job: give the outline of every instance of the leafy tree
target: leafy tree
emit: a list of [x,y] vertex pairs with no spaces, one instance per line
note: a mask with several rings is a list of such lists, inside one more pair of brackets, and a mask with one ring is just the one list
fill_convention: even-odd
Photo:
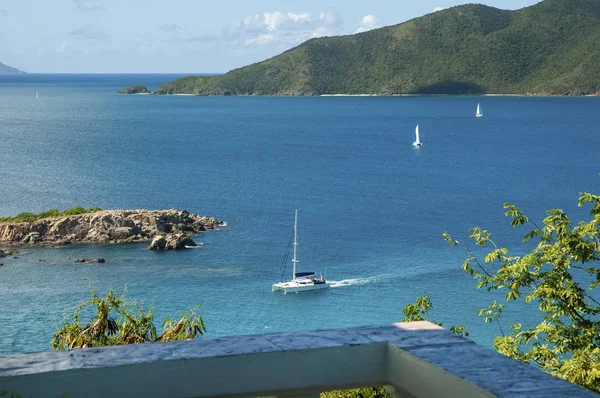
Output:
[[[514,205],[505,202],[506,216],[511,218],[511,227],[534,225],[523,237],[523,242],[537,243],[532,251],[520,256],[509,256],[507,248],[499,246],[492,239],[489,231],[473,227],[470,237],[477,246],[492,249],[481,259],[446,232],[443,236],[450,245],[463,247],[469,256],[462,265],[462,269],[478,281],[477,287],[493,291],[506,291],[506,303],[522,300],[528,304],[536,304],[540,312],[541,321],[536,326],[525,328],[519,322],[510,326],[510,333],[505,333],[500,322],[505,303],[493,302],[478,312],[485,322],[495,322],[499,325],[501,334],[495,338],[493,345],[498,352],[528,364],[532,364],[549,373],[596,392],[600,392],[600,303],[594,289],[600,284],[600,269],[597,264],[600,259],[600,196],[581,192],[578,206],[591,205],[590,220],[574,224],[561,209],[548,210],[542,226],[538,226]],[[406,307],[403,312],[413,321],[423,317],[431,307],[428,297],[421,297],[417,302]]]
[[[193,339],[207,331],[206,330],[203,319],[192,309],[183,313],[180,319],[176,323],[170,318],[166,318],[162,324],[163,330],[159,335],[153,321],[153,312],[151,308],[146,309],[136,302],[125,301],[125,294],[117,296],[114,290],[110,289],[105,297],[99,297],[95,291],[91,288],[91,299],[77,308],[70,323],[65,319],[63,327],[56,332],[51,342],[53,349],[58,350],[132,344]],[[81,323],[81,312],[90,307],[96,311],[89,322]]]
[[[402,322],[424,321],[428,321],[436,324],[443,327],[442,323],[439,323],[427,318],[428,312],[433,306],[430,299],[428,295],[424,295],[416,300],[415,304],[408,304],[402,311],[405,316]],[[465,337],[470,336],[464,325],[459,325],[457,326],[451,326],[449,330],[452,332]]]

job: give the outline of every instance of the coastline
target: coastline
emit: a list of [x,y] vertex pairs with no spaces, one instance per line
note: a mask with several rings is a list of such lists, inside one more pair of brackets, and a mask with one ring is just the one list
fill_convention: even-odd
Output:
[[465,96],[474,97],[600,97],[600,93],[596,94],[576,95],[552,94],[512,94],[490,93],[485,94],[322,94],[317,96],[322,97],[461,97]]
[[466,97],[524,97],[555,97],[559,98],[570,97],[600,97],[600,93],[580,95],[550,94],[518,94],[512,93],[508,94],[502,93],[470,94],[346,94],[342,93],[330,94],[308,95],[277,95],[279,94],[265,95],[248,94],[240,95],[213,95],[181,93],[171,94],[160,94],[152,92],[150,93],[140,93],[130,94],[118,93],[124,95],[142,95],[165,96],[201,97]]
[[68,244],[110,244],[151,242],[153,247],[156,239],[163,239],[158,244],[165,248],[170,245],[174,248],[179,248],[186,245],[195,245],[189,237],[227,224],[213,217],[203,216],[192,214],[185,210],[172,209],[168,210],[152,210],[138,209],[136,210],[103,210],[82,214],[43,218],[30,222],[0,222],[0,248],[23,247],[50,247]]

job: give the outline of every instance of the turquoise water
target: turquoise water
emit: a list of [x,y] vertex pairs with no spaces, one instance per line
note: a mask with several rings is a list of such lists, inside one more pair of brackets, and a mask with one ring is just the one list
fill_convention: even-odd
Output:
[[[539,222],[547,208],[560,207],[580,218],[587,214],[576,206],[579,191],[599,192],[600,98],[450,97],[330,97],[304,98],[247,97],[121,96],[113,93],[124,86],[140,82],[152,88],[177,76],[169,75],[28,75],[0,78],[0,216],[73,207],[181,209],[226,220],[229,226],[199,236],[203,248],[181,252],[156,253],[143,250],[146,245],[70,246],[57,249],[29,249],[0,268],[0,353],[47,351],[53,332],[61,325],[63,316],[89,297],[88,280],[100,291],[127,286],[129,297],[154,307],[158,320],[201,303],[209,337],[390,323],[402,320],[401,308],[423,294],[430,294],[434,305],[433,318],[447,325],[466,323],[475,341],[489,346],[498,329],[477,319],[477,310],[496,297],[475,289],[475,283],[459,270],[465,253],[446,244],[440,235],[446,230],[467,243],[468,227],[479,226],[492,230],[497,243],[519,250],[521,232],[510,231],[502,206],[504,200],[517,204]],[[326,272],[334,287],[324,292],[284,295],[271,293],[292,229],[294,208],[299,210],[300,269]],[[509,320],[529,321],[536,312],[525,305],[506,313]],[[106,257],[106,264],[73,264],[73,257]],[[412,148],[415,124],[419,124],[423,148]],[[477,101],[481,103],[485,117],[474,118]]]

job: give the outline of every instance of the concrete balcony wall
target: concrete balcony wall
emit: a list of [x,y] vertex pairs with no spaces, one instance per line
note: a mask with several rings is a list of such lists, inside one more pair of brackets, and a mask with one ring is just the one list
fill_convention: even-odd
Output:
[[58,397],[68,394],[69,398],[88,397],[229,397],[262,396],[316,397],[321,391],[388,384],[398,397],[588,397],[597,397],[594,393],[548,375],[533,367],[522,364],[427,322],[412,322],[387,326],[233,337],[176,342],[97,348],[69,351],[0,356],[0,391],[9,391],[27,397]]

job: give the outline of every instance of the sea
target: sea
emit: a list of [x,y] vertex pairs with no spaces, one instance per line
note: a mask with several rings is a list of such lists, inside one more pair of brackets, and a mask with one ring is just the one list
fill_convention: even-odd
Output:
[[[539,224],[548,209],[563,208],[575,221],[589,219],[589,209],[576,206],[580,191],[600,193],[600,97],[438,96],[374,97],[232,97],[118,95],[119,88],[138,83],[152,89],[180,75],[127,74],[29,74],[0,77],[0,216],[81,206],[108,209],[182,209],[224,220],[228,225],[195,237],[201,248],[175,252],[147,252],[145,244],[111,245],[68,245],[57,248],[27,248],[14,257],[3,258],[0,270],[0,354],[49,351],[52,337],[79,305],[90,298],[90,288],[103,295],[111,288],[154,310],[156,324],[198,305],[208,332],[201,338],[388,324],[403,321],[402,308],[427,294],[433,305],[428,318],[447,326],[465,324],[472,340],[486,346],[513,322],[531,324],[540,318],[536,304],[509,303],[500,323],[485,323],[476,313],[494,300],[504,301],[505,292],[488,292],[460,268],[467,255],[464,248],[449,246],[441,236],[446,231],[480,257],[486,252],[469,241],[469,228],[480,227],[491,231],[493,242],[519,256],[532,248],[520,242],[528,227],[511,228],[502,204],[513,203]],[[293,230],[294,210],[298,210],[298,270],[322,272],[333,286],[329,290],[287,295],[271,292],[272,283],[291,278],[291,267],[278,274]],[[106,258],[103,264],[74,263],[75,257]],[[423,147],[412,147],[418,124]],[[474,117],[478,102],[485,116]]]

